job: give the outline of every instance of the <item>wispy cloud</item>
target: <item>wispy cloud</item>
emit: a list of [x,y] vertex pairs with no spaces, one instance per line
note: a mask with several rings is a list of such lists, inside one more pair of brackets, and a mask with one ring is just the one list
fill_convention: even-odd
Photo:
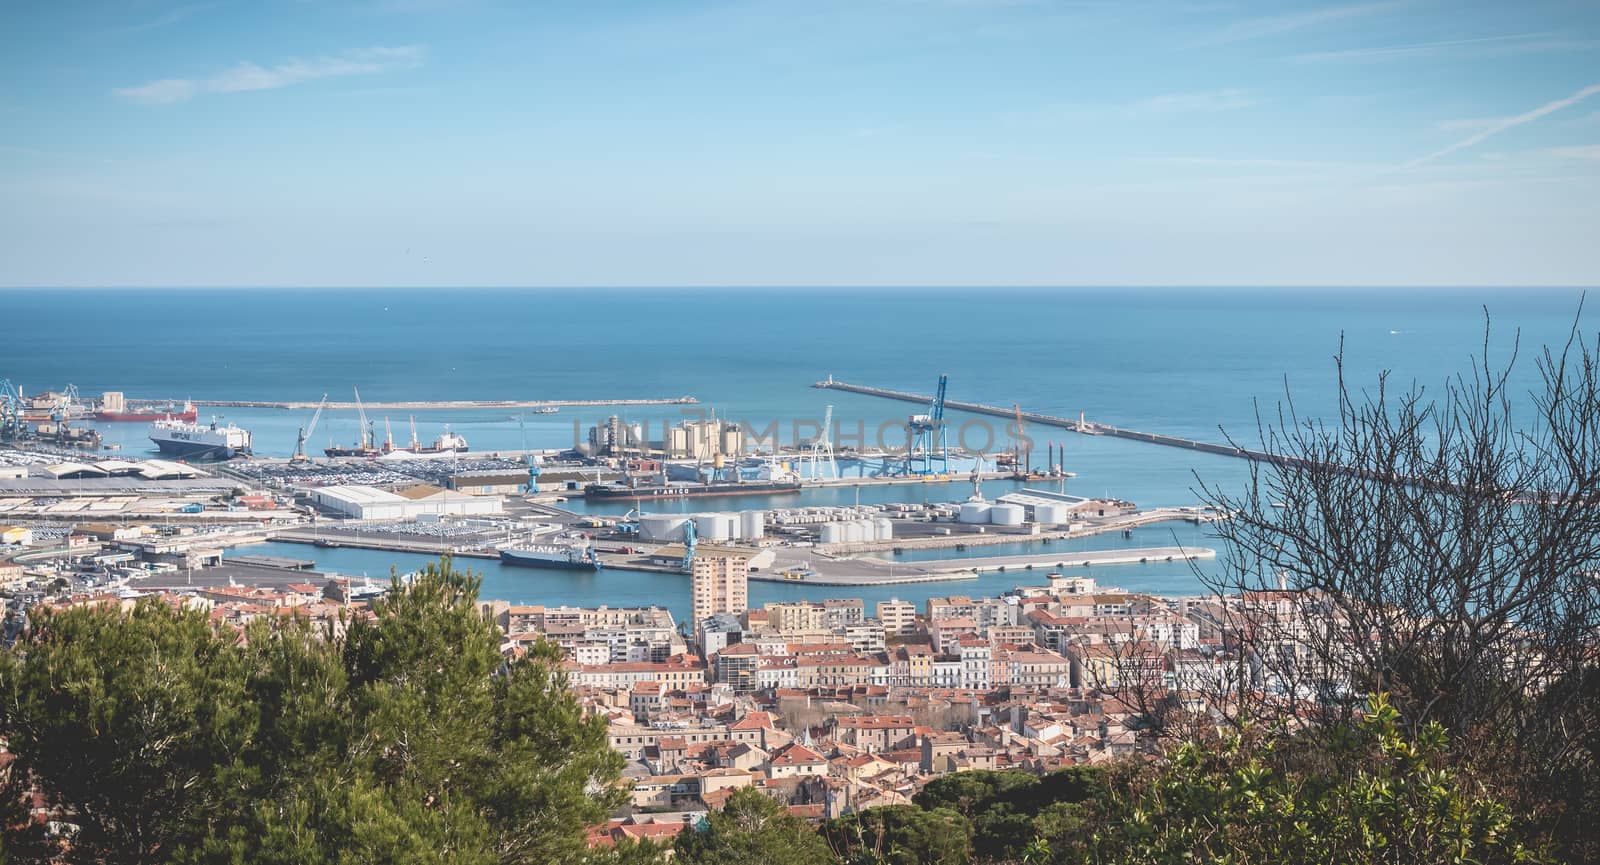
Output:
[[270,67],[244,62],[210,77],[198,79],[182,78],[161,79],[130,87],[115,89],[116,94],[132,101],[147,104],[164,104],[185,101],[202,95],[236,93],[277,89],[319,79],[376,74],[392,70],[416,67],[422,63],[423,50],[418,46],[368,47],[336,56],[308,59],[292,59]]
[[1324,7],[1289,13],[1238,20],[1201,41],[1202,44],[1226,44],[1266,38],[1341,22],[1383,12],[1403,4],[1396,2],[1368,2]]
[[1550,102],[1516,116],[1499,119],[1489,126],[1458,142],[1407,163],[1403,168],[1410,169],[1442,157],[1474,146],[1493,136],[1512,128],[1532,122],[1552,113],[1579,103],[1590,97],[1600,93],[1600,83],[1584,88],[1567,97]]
[[174,7],[157,16],[124,25],[108,28],[95,35],[112,36],[128,36],[151,30],[167,27],[181,22],[200,12],[222,5],[222,0],[212,0]]
[[1592,161],[1600,161],[1600,144],[1586,145],[1562,146],[1547,148],[1545,152],[1552,156],[1559,158]]
[[1533,32],[1457,39],[1298,54],[1288,59],[1298,63],[1317,63],[1351,61],[1373,61],[1449,55],[1454,56],[1476,56],[1504,54],[1557,52],[1588,49],[1600,45],[1596,40],[1581,40],[1544,32]]
[[1199,113],[1229,111],[1251,107],[1258,104],[1258,100],[1245,90],[1234,88],[1226,88],[1210,91],[1164,94],[1137,101],[1127,106],[1127,112],[1139,114],[1174,113]]
[[1313,169],[1318,170],[1371,168],[1369,163],[1271,158],[1243,158],[1180,156],[1142,157],[1138,161],[1158,164],[1181,165],[1214,168],[1254,169]]

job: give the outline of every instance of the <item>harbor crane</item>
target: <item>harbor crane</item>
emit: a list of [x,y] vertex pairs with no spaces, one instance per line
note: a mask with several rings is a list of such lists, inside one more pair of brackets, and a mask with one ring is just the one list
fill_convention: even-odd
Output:
[[371,449],[374,444],[375,435],[365,412],[357,387],[353,387],[358,412],[360,428],[359,435],[362,449]]
[[1016,426],[1014,436],[1014,457],[1013,461],[1014,477],[1019,480],[1026,480],[1031,473],[1031,442],[1027,439],[1023,414],[1019,403],[1014,403],[1013,408]]
[[[538,493],[538,479],[542,471],[540,460],[527,446],[525,426],[525,413],[519,416],[519,431],[521,438],[521,447],[525,454],[528,471],[528,478],[523,487],[524,494],[533,495]],[[413,423],[413,439],[415,439],[414,422]]]
[[51,419],[60,423],[65,426],[70,425],[79,396],[78,390],[75,384],[68,383],[64,390],[56,412],[51,413]]
[[682,570],[686,573],[692,572],[697,546],[697,534],[694,521],[691,517],[684,522],[684,538],[685,554],[681,563]]
[[827,405],[821,429],[817,437],[812,440],[809,453],[808,468],[809,479],[814,481],[826,479],[837,480],[839,476],[831,434],[834,405]]
[[8,440],[22,437],[24,404],[19,391],[9,379],[0,379],[0,439]]
[[305,444],[314,432],[327,402],[327,394],[324,393],[307,426],[300,428],[297,435],[297,441],[291,463],[301,463],[310,461],[305,451]]
[[941,373],[936,392],[926,414],[911,415],[908,419],[908,429],[912,437],[911,446],[906,455],[904,474],[925,475],[948,474],[948,451],[947,432],[944,417],[948,376]]

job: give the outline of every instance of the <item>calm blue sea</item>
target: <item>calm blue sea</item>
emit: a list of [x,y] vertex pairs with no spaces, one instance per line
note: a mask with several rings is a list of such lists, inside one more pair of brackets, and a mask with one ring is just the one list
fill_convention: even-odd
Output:
[[[950,398],[1002,404],[1202,439],[1221,439],[1222,430],[1252,441],[1257,407],[1273,413],[1288,385],[1303,416],[1329,413],[1336,383],[1333,357],[1344,340],[1347,378],[1369,386],[1387,369],[1393,384],[1438,387],[1484,351],[1485,307],[1492,318],[1491,360],[1504,360],[1519,337],[1523,352],[1515,380],[1528,387],[1536,381],[1532,349],[1566,339],[1581,292],[1545,289],[1331,289],[817,290],[813,289],[489,290],[459,288],[426,290],[0,290],[0,374],[30,391],[77,385],[86,395],[116,389],[135,397],[284,400],[349,399],[353,386],[368,400],[644,398],[693,395],[723,416],[764,428],[775,420],[789,440],[796,421],[816,421],[830,402],[845,431],[902,420],[912,406],[810,388],[824,377],[928,393],[947,372]],[[1143,505],[1193,504],[1195,481],[1236,486],[1245,474],[1239,461],[1102,438],[1040,433],[1066,443],[1071,492],[1124,497]],[[518,422],[509,411],[428,412],[415,417],[421,437],[430,439],[447,424],[470,440],[474,449],[565,446],[611,409],[566,409]],[[621,603],[629,599],[673,600],[687,587],[662,588],[665,578],[617,574],[583,580],[539,574],[500,575],[495,568],[485,593],[527,602]],[[228,409],[225,417],[253,430],[259,452],[287,456],[308,413]],[[1133,567],[1106,569],[1104,579],[1133,588],[1173,592],[1195,587],[1188,570]],[[964,498],[964,486],[947,489],[861,489],[861,502]],[[982,582],[895,588],[901,598],[1005,588],[1016,579],[989,577]],[[356,438],[354,411],[326,414],[312,444]],[[142,424],[107,425],[106,436],[136,455],[147,447]],[[684,417],[682,406],[619,411],[655,429]],[[330,568],[385,573],[390,557],[335,550],[363,567],[329,560]],[[755,601],[795,596],[793,586],[753,588]],[[818,494],[817,502],[853,503],[852,490]],[[971,446],[984,445],[986,420],[969,427]],[[1600,329],[1600,314],[1590,311],[1580,323],[1591,334]],[[398,439],[406,437],[407,417],[389,412]],[[1171,542],[1173,528],[1160,528],[1148,542]]]

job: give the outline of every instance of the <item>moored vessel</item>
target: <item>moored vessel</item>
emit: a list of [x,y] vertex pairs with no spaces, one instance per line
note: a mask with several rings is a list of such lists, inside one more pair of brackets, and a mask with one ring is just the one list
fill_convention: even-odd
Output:
[[708,483],[671,482],[666,484],[631,486],[624,484],[589,484],[584,491],[585,498],[593,499],[628,499],[675,498],[707,496],[772,495],[796,493],[801,492],[801,484],[797,481],[743,481]]
[[593,548],[588,546],[531,545],[526,547],[500,550],[500,557],[503,563],[520,566],[544,568],[597,571],[602,569],[602,564]]
[[162,453],[187,458],[224,460],[251,453],[252,437],[250,432],[231,423],[222,427],[214,420],[208,425],[166,418],[151,422],[148,432],[149,437]]
[[148,406],[142,409],[135,409],[130,407],[126,410],[97,410],[92,414],[95,420],[105,422],[149,422],[165,419],[184,421],[194,424],[198,419],[197,410],[193,402],[186,402],[180,405],[169,403],[162,407]]

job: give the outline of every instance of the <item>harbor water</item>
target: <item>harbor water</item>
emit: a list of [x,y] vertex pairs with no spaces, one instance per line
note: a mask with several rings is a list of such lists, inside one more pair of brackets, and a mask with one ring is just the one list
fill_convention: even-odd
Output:
[[[699,406],[572,407],[541,416],[514,409],[369,411],[381,440],[386,417],[397,441],[409,440],[412,414],[424,443],[448,428],[467,437],[475,455],[519,447],[566,448],[613,412],[652,431],[708,410],[757,430],[776,428],[784,443],[808,435],[832,403],[840,444],[874,445],[873,432],[902,424],[915,405],[809,387],[824,377],[927,394],[948,373],[950,399],[1004,405],[1202,440],[1257,444],[1258,416],[1274,422],[1287,386],[1301,417],[1328,417],[1336,408],[1335,356],[1343,343],[1346,379],[1368,389],[1388,370],[1391,388],[1418,383],[1436,391],[1446,378],[1469,370],[1484,346],[1485,307],[1494,320],[1490,364],[1507,361],[1519,336],[1523,355],[1512,378],[1515,391],[1537,385],[1531,347],[1564,342],[1579,305],[1577,290],[1472,289],[814,290],[230,290],[86,290],[0,290],[10,327],[0,345],[0,374],[32,392],[75,384],[84,395],[114,389],[134,398],[298,401],[349,400],[354,386],[367,401],[536,400],[697,397]],[[1249,475],[1241,460],[1128,441],[1029,427],[1039,467],[1048,441],[1066,445],[1067,493],[1122,498],[1143,507],[1195,505],[1199,484],[1238,491]],[[688,597],[684,577],[610,572],[586,576],[501,571],[497,563],[477,561],[489,596],[543,604],[666,603],[676,611]],[[655,511],[679,511],[961,500],[970,485],[953,484],[842,487],[783,496],[650,502]],[[1018,581],[994,574],[972,582],[862,589],[762,584],[751,589],[754,601],[845,596],[922,598],[930,594],[993,593]],[[202,420],[212,414],[252,430],[258,453],[286,457],[311,411],[200,408]],[[272,545],[236,551],[314,557],[326,569],[377,574],[415,567],[422,557]],[[1130,588],[1181,594],[1199,589],[1188,564],[1104,568],[1104,581]],[[1000,451],[1010,442],[1005,422],[953,412],[951,443]],[[357,440],[355,411],[326,412],[308,449]],[[144,424],[102,424],[106,438],[128,456],[150,453]],[[1173,524],[1139,530],[1140,544],[1171,544],[1174,531],[1205,547],[1206,527]],[[633,503],[578,501],[572,509],[620,514]],[[996,481],[983,485],[990,499],[1021,485]],[[1590,311],[1579,324],[1591,335],[1600,327],[1600,313]]]

